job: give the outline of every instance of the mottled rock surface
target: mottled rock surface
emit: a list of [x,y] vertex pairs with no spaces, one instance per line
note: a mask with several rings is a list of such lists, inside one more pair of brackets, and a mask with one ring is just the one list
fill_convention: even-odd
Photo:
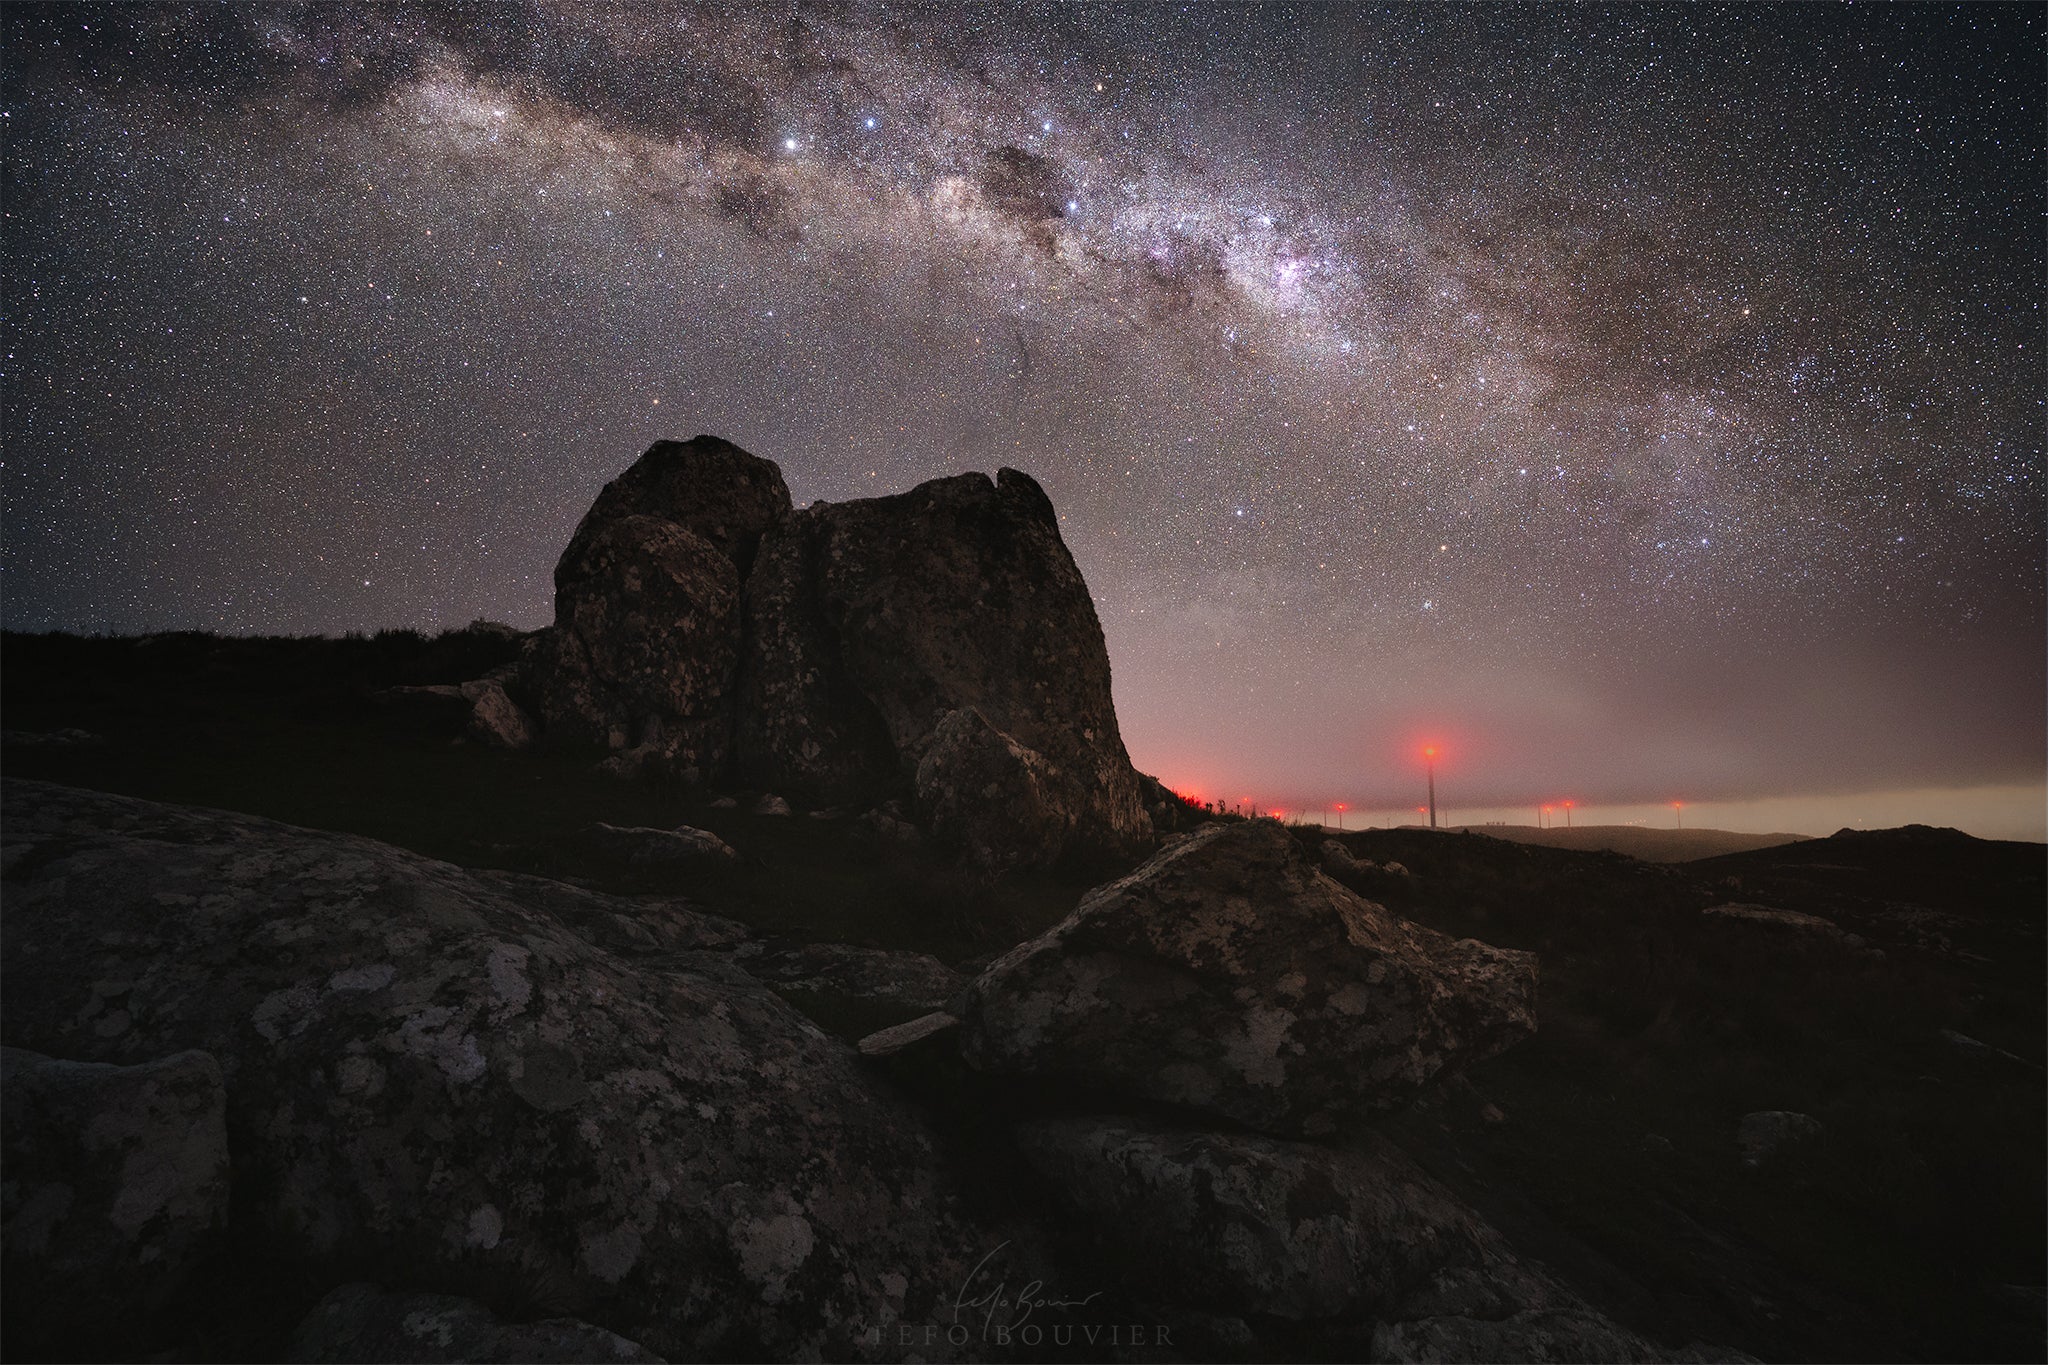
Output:
[[513,1323],[502,1320],[481,1303],[449,1295],[389,1292],[365,1283],[352,1283],[333,1290],[316,1305],[293,1335],[288,1359],[296,1365],[352,1365],[356,1362],[387,1362],[391,1365],[435,1365],[436,1361],[471,1365],[541,1365],[546,1362],[615,1362],[659,1365],[661,1358],[633,1341],[574,1318],[556,1318]]
[[1076,1117],[1033,1121],[1018,1131],[1020,1150],[1118,1263],[1129,1267],[1150,1294],[1227,1313],[1264,1313],[1298,1320],[1355,1317],[1398,1320],[1458,1312],[1491,1317],[1571,1299],[1553,1283],[1521,1265],[1499,1234],[1386,1140],[1370,1136],[1350,1150],[1244,1135],[1167,1129],[1129,1119]]
[[636,463],[604,487],[582,520],[565,554],[574,552],[580,542],[629,517],[650,516],[684,529],[732,564],[741,578],[750,573],[763,535],[789,515],[792,503],[779,467],[715,436],[700,435],[687,442],[661,441],[651,446]]
[[[0,1047],[0,1210],[10,1345],[32,1352],[118,1346],[119,1334],[164,1307],[226,1224],[230,1173],[221,1067],[210,1054],[194,1050],[128,1065],[59,1060],[21,1048]],[[84,1032],[95,1039],[127,1034],[131,981],[116,974],[87,980],[82,1004]],[[9,957],[23,949],[10,924]]]
[[965,708],[947,713],[934,730],[915,772],[916,803],[933,837],[962,851],[971,862],[995,872],[1019,865],[1044,866],[1056,861],[1080,827],[1087,803],[1084,791],[1045,758],[994,727],[977,709]]
[[[1057,516],[1036,482],[1007,468],[993,481],[980,473],[935,480],[900,495],[806,508],[767,538],[746,595],[751,647],[742,677],[737,744],[742,777],[826,804],[869,805],[892,796],[918,795],[927,815],[943,809],[957,839],[976,848],[977,830],[945,788],[919,782],[920,768],[947,718],[968,711],[1029,757],[1022,760],[1057,805],[1058,855],[1137,851],[1152,837],[1139,786],[1116,726],[1106,649],[1088,589],[1059,535]],[[1023,834],[1032,859],[1042,858],[1051,839],[1036,829]]]
[[1503,1050],[1535,1030],[1536,958],[1469,940],[1454,940],[1402,920],[1318,872],[1280,823],[1252,821],[1213,825],[1180,840],[1129,875],[1089,892],[1073,915],[1044,935],[1004,954],[968,987],[963,1015],[962,1054],[977,1069],[1063,1080],[1214,1113],[1267,1132],[1326,1134],[1408,1102],[1441,1074]]
[[[1091,1237],[1103,1266],[1115,1268],[1132,1289],[1160,1303],[1314,1324],[1316,1341],[1342,1342],[1348,1325],[1369,1334],[1371,1360],[1648,1361],[1747,1358],[1694,1345],[1673,1352],[1609,1318],[1576,1295],[1542,1266],[1523,1261],[1500,1233],[1391,1143],[1373,1134],[1340,1148],[1252,1136],[1171,1129],[1126,1118],[1067,1117],[1026,1123],[1017,1133],[1020,1150]],[[1273,1354],[1266,1348],[1247,1352],[1248,1359]]]
[[1742,1168],[1750,1170],[1797,1167],[1812,1151],[1824,1132],[1823,1124],[1811,1116],[1793,1111],[1756,1111],[1742,1116],[1736,1129]]
[[783,990],[853,999],[919,1014],[943,1008],[964,987],[966,978],[931,956],[914,952],[866,948],[845,944],[813,944],[743,956],[740,962],[750,974]]
[[543,719],[551,732],[618,752],[622,775],[648,771],[708,779],[724,773],[731,740],[731,697],[741,644],[740,593],[763,534],[790,512],[789,494],[777,467],[716,438],[699,437],[687,443],[659,442],[601,492],[556,565],[556,622],[536,643],[530,671]]
[[573,541],[556,568],[556,623],[542,640],[536,686],[543,718],[551,733],[635,756],[637,765],[677,774],[717,770],[726,760],[729,726],[728,698],[739,654],[739,577],[731,561],[688,530],[657,518],[639,516],[608,523]]
[[902,494],[793,511],[778,468],[712,437],[658,444],[600,494],[556,566],[556,623],[531,644],[523,674],[550,734],[611,751],[603,767],[618,776],[658,774],[786,792],[812,807],[863,807],[912,798],[942,839],[988,869],[1134,854],[1149,846],[1153,828],[1116,724],[1106,650],[1091,596],[1059,534],[1057,514],[1036,482],[1013,469],[934,480]]
[[[718,953],[691,950],[688,913],[501,874],[473,873],[360,838],[35,783],[6,782],[1,1037],[45,1052],[128,1066],[191,1047],[213,1053],[224,1075],[238,1227],[276,1259],[306,1267],[402,1265],[420,1282],[492,1283],[513,1299],[586,1320],[673,1358],[853,1358],[896,1353],[892,1337],[865,1332],[901,1318],[932,1321],[999,1235],[962,1216],[919,1118],[875,1086],[854,1057]],[[622,928],[642,909],[661,914],[645,945]],[[708,920],[696,937],[717,943],[730,927]]]
[[460,692],[471,705],[469,728],[472,735],[486,743],[499,747],[517,750],[529,748],[539,735],[532,719],[511,697],[500,679],[484,678],[461,684]]

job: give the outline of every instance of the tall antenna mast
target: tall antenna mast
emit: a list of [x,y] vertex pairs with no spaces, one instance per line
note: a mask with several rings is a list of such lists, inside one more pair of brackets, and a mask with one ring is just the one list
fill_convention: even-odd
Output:
[[1438,827],[1437,805],[1434,781],[1435,765],[1437,750],[1433,745],[1423,749],[1427,767],[1428,783],[1428,795],[1429,827],[1433,829]]

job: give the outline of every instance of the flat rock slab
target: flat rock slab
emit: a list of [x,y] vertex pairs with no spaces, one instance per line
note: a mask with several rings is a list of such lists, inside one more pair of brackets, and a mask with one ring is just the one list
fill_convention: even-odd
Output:
[[738,859],[737,852],[712,832],[688,826],[670,828],[622,827],[600,822],[589,827],[584,833],[584,842],[595,851],[640,867],[678,866],[732,862]]
[[1181,840],[1126,877],[1091,891],[1067,921],[1001,957],[968,987],[960,1043],[968,1063],[982,1071],[1056,1079],[1216,1114],[1256,1129],[1284,1134],[1325,1135],[1403,1105],[1441,1075],[1504,1050],[1535,1030],[1536,957],[1448,937],[1403,920],[1318,872],[1283,825],[1266,820],[1215,824]]
[[935,1011],[901,1024],[879,1030],[862,1038],[857,1045],[862,1056],[879,1059],[893,1057],[930,1045],[933,1039],[943,1038],[959,1027],[958,1017],[943,1011]]
[[549,1362],[634,1365],[660,1365],[661,1358],[631,1340],[574,1318],[552,1318],[528,1322],[506,1322],[474,1300],[436,1294],[394,1293],[357,1282],[335,1289],[318,1303],[294,1333],[288,1359],[295,1365],[346,1365],[369,1361],[400,1365],[542,1365]]
[[1746,926],[1763,931],[1833,941],[1849,947],[1862,947],[1862,938],[1843,930],[1834,922],[1823,917],[1789,910],[1744,903],[1726,903],[1705,909],[1702,913],[1705,922],[1726,927]]

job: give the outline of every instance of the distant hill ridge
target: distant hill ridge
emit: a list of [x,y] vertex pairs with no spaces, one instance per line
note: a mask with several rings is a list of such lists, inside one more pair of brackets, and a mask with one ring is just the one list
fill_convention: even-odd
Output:
[[1632,825],[1587,825],[1563,828],[1542,828],[1514,825],[1456,826],[1460,830],[1519,843],[1583,851],[1611,851],[1652,862],[1681,862],[1808,841],[1812,836],[1789,833],[1750,833],[1712,829],[1655,828]]

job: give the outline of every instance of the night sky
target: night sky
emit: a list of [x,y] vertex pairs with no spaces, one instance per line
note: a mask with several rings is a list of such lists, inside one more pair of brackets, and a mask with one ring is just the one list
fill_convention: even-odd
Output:
[[594,493],[654,439],[715,432],[780,463],[799,503],[897,491],[936,475],[1013,464],[1043,482],[1099,603],[1127,742],[1138,765],[1202,796],[1385,818],[1420,801],[1419,744],[1443,745],[1442,796],[1456,818],[1534,818],[1533,802],[1575,798],[1583,821],[1638,818],[1811,831],[1912,819],[2040,839],[2044,758],[2043,76],[2048,13],[2038,6],[1653,8],[687,8],[578,6],[5,7],[5,622],[12,630],[306,632],[549,620],[553,562]]

